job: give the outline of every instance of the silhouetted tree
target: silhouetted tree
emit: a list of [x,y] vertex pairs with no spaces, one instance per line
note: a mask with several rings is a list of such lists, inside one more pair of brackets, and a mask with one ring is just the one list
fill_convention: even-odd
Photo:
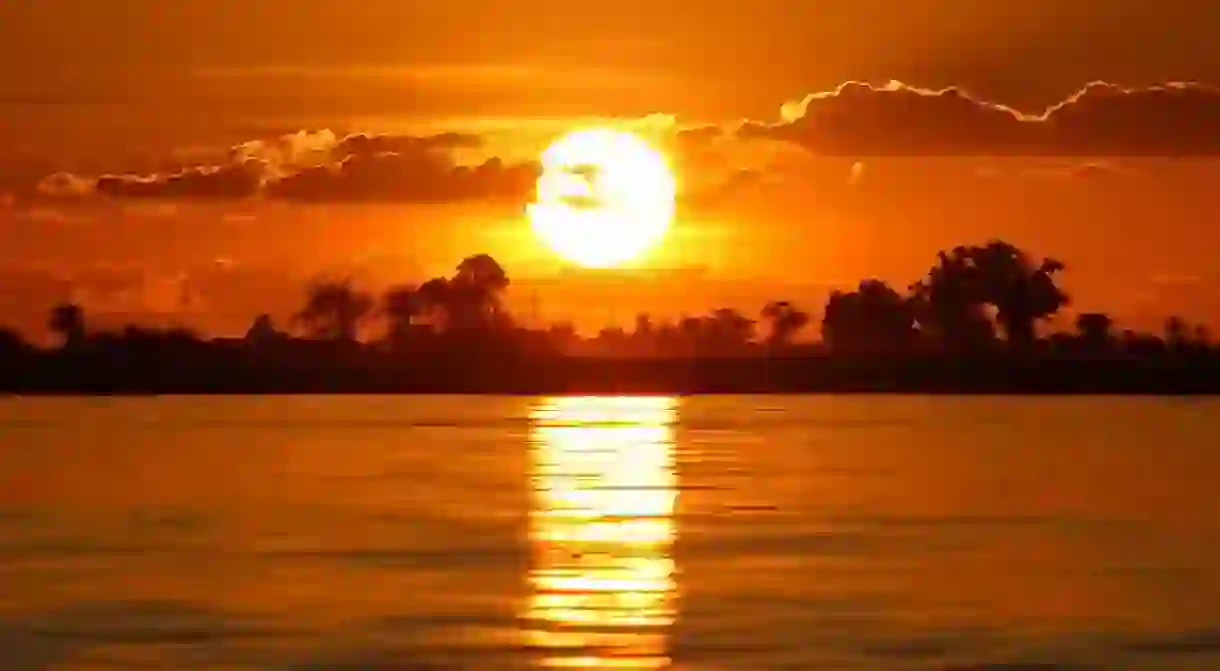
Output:
[[1106,313],[1083,313],[1076,316],[1075,325],[1078,339],[1082,346],[1090,351],[1096,352],[1110,349],[1115,338],[1112,333],[1113,321]]
[[490,292],[502,292],[509,286],[510,282],[505,270],[494,258],[487,254],[481,253],[463,259],[459,264],[453,281],[460,284],[464,283],[484,287]]
[[275,327],[272,318],[269,314],[263,313],[256,317],[244,336],[244,340],[249,343],[259,345],[275,341],[284,337]]
[[607,326],[600,329],[594,340],[597,348],[605,353],[616,354],[621,354],[624,350],[624,345],[628,342],[629,338],[627,334],[621,327],[613,326]]
[[807,325],[809,321],[809,316],[789,301],[785,300],[768,302],[762,309],[760,314],[763,319],[769,322],[768,342],[772,345],[784,346],[790,343],[794,335]]
[[967,248],[959,246],[949,253],[939,251],[937,264],[930,270],[926,278],[910,286],[911,303],[921,332],[939,341],[943,346],[955,351],[976,349],[994,339],[994,329],[981,308],[983,302],[980,284],[969,261]]
[[1050,258],[1035,265],[1024,252],[1007,242],[993,241],[984,246],[960,246],[947,253],[939,252],[937,265],[932,268],[925,279],[912,286],[912,298],[920,326],[940,339],[952,349],[973,349],[994,339],[994,329],[986,309],[988,305],[995,309],[995,318],[1011,345],[1023,348],[1034,341],[1036,322],[1052,316],[1068,302],[1068,297],[1055,285],[1053,276],[1065,266]]
[[447,325],[449,318],[451,287],[448,278],[432,278],[421,285],[416,291],[416,295],[422,316],[426,317],[432,324],[443,328]]
[[655,335],[653,322],[651,316],[645,313],[641,313],[636,315],[633,334],[641,339],[648,340],[652,339]]
[[1121,348],[1124,353],[1139,356],[1156,356],[1163,355],[1166,350],[1166,344],[1163,338],[1153,334],[1144,333],[1131,329],[1124,329],[1120,338]]
[[667,355],[671,355],[681,351],[683,345],[682,340],[682,335],[677,324],[669,321],[665,321],[653,328],[655,335],[654,337],[655,347],[657,351]]
[[755,321],[746,317],[735,310],[728,308],[720,308],[713,311],[704,323],[707,341],[714,351],[727,353],[744,348],[753,338]]
[[73,303],[63,303],[52,308],[48,322],[48,329],[59,337],[64,347],[73,347],[83,342],[86,335],[84,312],[83,308]]
[[674,326],[673,336],[674,346],[683,355],[692,355],[698,352],[702,344],[704,326],[701,318],[687,315],[681,315]]
[[382,295],[380,301],[380,312],[385,317],[387,324],[387,341],[400,344],[407,340],[417,317],[423,310],[422,300],[416,288],[409,285],[398,285],[388,288]]
[[507,315],[502,308],[501,297],[510,282],[506,272],[494,258],[486,254],[478,254],[465,259],[458,265],[456,275],[450,280],[446,304],[450,327],[484,329],[496,326],[505,326],[508,322]]
[[1169,317],[1165,320],[1164,331],[1164,340],[1168,348],[1172,350],[1182,350],[1187,348],[1189,344],[1187,324],[1182,317],[1175,315]]
[[834,351],[907,351],[913,346],[918,336],[914,308],[908,300],[883,281],[873,279],[861,282],[857,290],[845,293],[834,291],[827,302],[821,326],[823,341]]
[[1022,250],[1006,242],[994,241],[981,248],[973,248],[971,258],[983,284],[984,300],[996,308],[996,317],[1008,341],[1019,346],[1026,346],[1035,339],[1035,323],[1052,316],[1070,301],[1054,282],[1054,274],[1063,270],[1065,264],[1053,259],[1045,259],[1035,265]]
[[655,340],[657,349],[690,355],[695,354],[729,355],[741,352],[752,342],[755,322],[735,310],[728,308],[715,309],[710,315],[700,317],[682,316],[675,327],[662,327]]
[[[376,298],[353,287],[350,280],[319,280],[309,285],[304,306],[293,318],[315,336],[334,343],[298,342],[276,329],[269,314],[256,317],[242,342],[226,337],[203,342],[190,330],[130,325],[116,330],[86,329],[83,309],[72,303],[54,306],[46,324],[68,345],[84,342],[84,347],[48,354],[23,341],[17,332],[0,327],[0,390],[193,390],[275,392],[313,389],[390,390],[406,380],[405,390],[499,388],[538,391],[538,385],[577,386],[591,374],[625,390],[641,384],[677,384],[692,390],[731,389],[745,381],[793,391],[843,383],[852,388],[974,390],[1150,390],[1193,393],[1214,388],[1220,358],[1205,328],[1174,317],[1165,320],[1164,337],[1127,330],[1116,338],[1113,320],[1103,312],[1077,315],[1074,333],[1063,329],[1029,350],[1038,321],[1055,314],[1069,300],[1054,282],[1063,265],[1054,260],[1032,261],[1009,243],[995,242],[939,253],[937,263],[906,297],[880,280],[864,280],[854,290],[831,293],[821,323],[823,339],[833,352],[921,352],[924,343],[935,339],[957,354],[996,343],[999,329],[1018,355],[1005,360],[990,353],[957,365],[937,366],[935,360],[881,361],[882,365],[836,365],[817,355],[787,360],[770,375],[750,361],[646,362],[617,361],[600,368],[550,359],[555,353],[666,356],[730,355],[755,352],[755,321],[729,307],[658,324],[641,312],[630,332],[616,326],[583,340],[568,322],[545,329],[514,328],[502,304],[509,277],[492,257],[482,254],[463,259],[451,277],[433,278],[418,287],[395,285]],[[773,301],[760,311],[768,345],[790,344],[810,317],[788,301]],[[397,358],[387,342],[365,346],[355,342],[361,324],[374,310],[387,320],[389,342],[411,342],[414,356]],[[416,329],[430,326],[443,334],[414,339]],[[283,344],[261,349],[250,344],[284,340]]]
[[308,329],[312,337],[349,342],[356,341],[360,324],[368,317],[374,306],[373,297],[367,293],[354,288],[350,280],[321,280],[314,283],[308,288],[305,306],[296,314],[296,319]]

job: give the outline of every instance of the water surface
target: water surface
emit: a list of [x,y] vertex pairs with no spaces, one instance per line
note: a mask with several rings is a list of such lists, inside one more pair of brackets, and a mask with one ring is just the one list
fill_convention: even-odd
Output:
[[585,398],[323,397],[91,399],[12,399],[0,401],[0,660],[2,669],[487,669],[546,668],[820,669],[1220,669],[1220,516],[1215,515],[1220,401],[1137,398],[808,397]]

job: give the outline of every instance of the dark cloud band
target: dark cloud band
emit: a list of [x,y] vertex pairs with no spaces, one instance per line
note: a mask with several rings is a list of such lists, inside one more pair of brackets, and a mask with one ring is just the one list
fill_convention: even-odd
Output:
[[[783,119],[773,124],[747,120],[733,128],[709,125],[674,130],[680,151],[732,137],[741,140],[765,139],[792,143],[819,155],[856,158],[899,156],[1168,157],[1220,156],[1220,88],[1194,83],[1171,83],[1139,89],[1097,81],[1036,115],[978,98],[958,88],[922,89],[894,81],[881,86],[851,81],[831,91],[811,94],[784,107]],[[428,136],[360,134],[339,138],[328,131],[302,132],[274,139],[249,142],[233,148],[219,165],[192,168],[173,174],[109,175],[91,179],[61,172],[44,179],[38,190],[45,198],[84,197],[94,194],[114,198],[229,199],[259,197],[312,202],[381,202],[426,203],[496,200],[527,203],[541,168],[535,161],[509,165],[496,157],[474,167],[454,163],[454,151],[482,146],[480,135],[454,132]]]
[[[851,81],[830,92],[811,94],[795,106],[787,119],[777,123],[743,122],[734,132],[741,139],[763,138],[790,142],[822,155],[863,157],[874,156],[1130,156],[1159,157],[1220,155],[1220,88],[1194,83],[1172,83],[1146,88],[1127,88],[1097,81],[1038,114],[1027,114],[1002,104],[981,100],[957,88],[927,90],[895,82],[880,86]],[[714,138],[717,134],[703,129],[690,138]]]
[[300,133],[269,141],[248,142],[230,151],[228,162],[221,165],[191,168],[172,174],[138,175],[105,175],[93,180],[61,172],[44,179],[39,192],[48,197],[83,197],[91,194],[120,199],[239,199],[257,197],[310,202],[382,202],[427,203],[502,200],[525,202],[532,194],[540,167],[535,163],[508,164],[495,157],[475,166],[457,165],[452,158],[452,150],[481,146],[480,136],[454,132],[422,137],[402,135],[353,135],[338,139],[326,132]]

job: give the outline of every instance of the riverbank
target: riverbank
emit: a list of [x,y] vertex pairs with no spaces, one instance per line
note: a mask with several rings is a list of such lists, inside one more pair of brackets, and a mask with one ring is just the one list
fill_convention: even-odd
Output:
[[974,358],[926,357],[782,357],[634,359],[548,357],[518,358],[459,357],[406,360],[377,356],[319,358],[303,361],[262,361],[245,357],[178,357],[166,359],[89,358],[48,355],[0,369],[0,392],[15,394],[284,394],[307,393],[364,394],[674,394],[857,393],[1124,394],[1220,394],[1220,360],[1214,357],[1096,358],[1041,358],[1006,355]]

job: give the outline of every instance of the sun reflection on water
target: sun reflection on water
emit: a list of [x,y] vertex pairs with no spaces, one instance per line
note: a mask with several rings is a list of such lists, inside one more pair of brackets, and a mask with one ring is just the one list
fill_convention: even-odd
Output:
[[545,665],[554,668],[662,668],[669,665],[667,635],[675,617],[676,597],[672,551],[676,492],[672,429],[676,411],[676,399],[656,397],[562,397],[544,401],[532,412],[531,437],[533,451],[535,503],[531,516],[533,567],[531,571],[532,597],[526,617],[530,646],[543,652]]

